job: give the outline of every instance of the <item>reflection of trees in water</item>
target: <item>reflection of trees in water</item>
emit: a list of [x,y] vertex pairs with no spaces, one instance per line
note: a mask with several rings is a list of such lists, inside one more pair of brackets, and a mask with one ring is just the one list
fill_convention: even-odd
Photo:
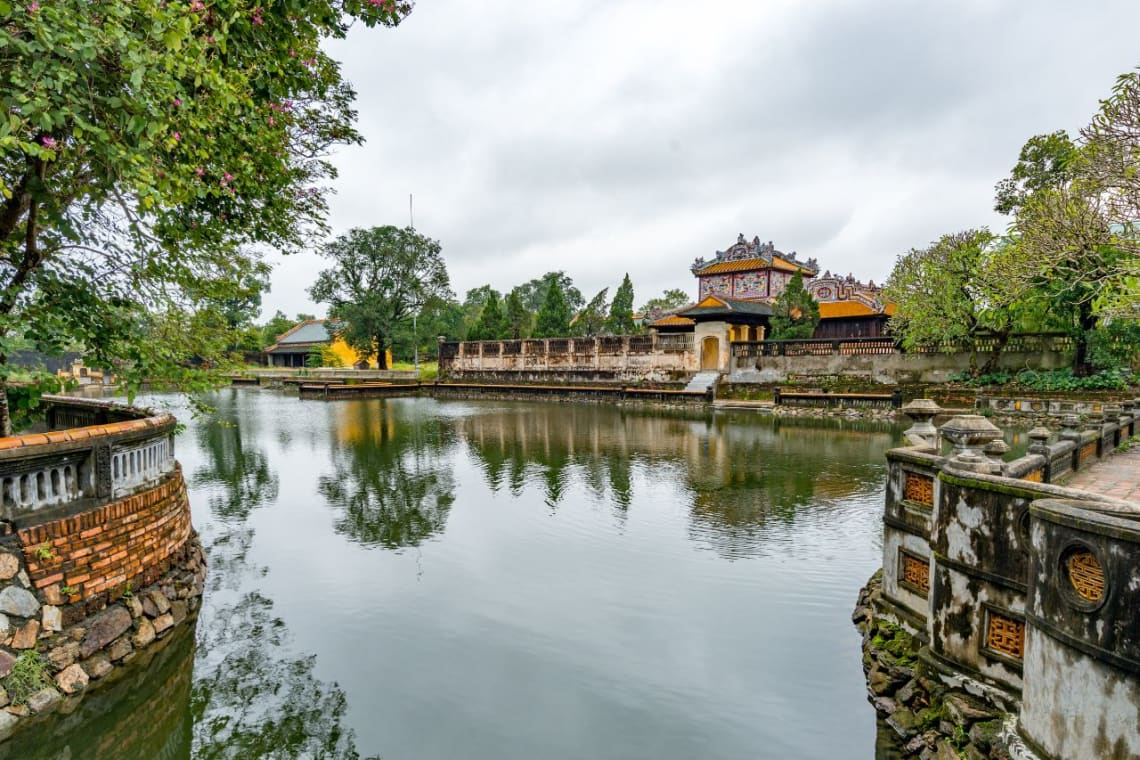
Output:
[[210,486],[209,507],[217,518],[228,520],[244,520],[253,509],[276,499],[280,478],[271,470],[266,453],[255,445],[260,431],[255,409],[249,404],[239,405],[236,391],[219,393],[214,401],[215,413],[195,426],[195,438],[208,463],[191,474],[191,485],[195,487]]
[[210,492],[209,507],[214,519],[200,527],[209,563],[208,588],[199,624],[199,648],[194,667],[194,681],[189,701],[193,725],[193,758],[357,758],[353,732],[341,726],[348,702],[339,685],[323,683],[314,676],[315,657],[290,651],[285,623],[273,614],[273,601],[256,590],[267,569],[250,564],[248,557],[255,533],[246,522],[253,510],[277,499],[279,481],[264,451],[256,446],[260,432],[255,406],[239,403],[236,392],[218,394],[215,417],[195,423],[195,438],[207,461],[192,477],[192,486]]
[[433,416],[419,415],[417,405],[380,402],[347,406],[333,435],[332,454],[333,473],[319,478],[318,490],[339,513],[334,527],[337,531],[363,544],[395,548],[415,546],[443,530],[454,499],[455,482],[443,453],[455,442],[451,423]]
[[491,489],[500,489],[505,473],[511,473],[511,491],[517,494],[526,475],[516,484],[513,473],[540,472],[549,504],[555,505],[572,487],[572,478],[600,494],[608,483],[610,498],[621,509],[628,509],[632,499],[632,473],[635,466],[647,468],[652,478],[672,479],[680,490],[691,494],[691,534],[694,540],[709,544],[729,557],[755,552],[760,532],[773,520],[790,524],[803,507],[854,494],[878,482],[882,468],[873,464],[894,439],[891,424],[857,421],[760,418],[754,414],[713,414],[697,410],[616,409],[602,405],[519,405],[464,417],[458,424],[464,438],[482,465]]

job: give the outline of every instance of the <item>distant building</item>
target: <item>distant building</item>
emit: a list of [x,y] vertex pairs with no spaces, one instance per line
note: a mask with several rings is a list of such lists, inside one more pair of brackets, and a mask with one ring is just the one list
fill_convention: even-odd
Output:
[[886,334],[886,323],[895,308],[881,300],[881,289],[872,282],[862,283],[850,275],[840,277],[828,271],[821,275],[816,259],[800,260],[795,252],[787,253],[775,249],[772,242],[762,243],[758,236],[749,241],[741,234],[735,244],[715,254],[712,260],[697,259],[690,268],[698,280],[698,300],[696,304],[650,322],[648,326],[661,332],[682,332],[695,329],[698,324],[725,322],[728,342],[762,340],[768,331],[771,307],[797,271],[802,275],[807,290],[820,305],[820,321],[815,332],[815,338],[877,337]]
[[[377,367],[376,360],[362,361],[358,353],[341,338],[333,336],[329,328],[336,324],[325,318],[301,322],[279,336],[275,344],[265,349],[269,366],[280,367],[305,367],[313,365],[310,356],[320,355],[320,366],[331,366],[366,369]],[[388,367],[392,366],[390,351],[388,357]]]

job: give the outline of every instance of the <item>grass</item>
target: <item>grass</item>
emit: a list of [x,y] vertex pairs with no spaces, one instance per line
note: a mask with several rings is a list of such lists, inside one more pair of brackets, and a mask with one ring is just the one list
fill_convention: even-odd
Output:
[[26,651],[18,656],[4,683],[4,685],[13,704],[24,704],[29,697],[44,688],[53,685],[49,673],[49,665],[46,659],[38,653],[33,651]]
[[[419,377],[420,380],[434,380],[438,375],[438,361],[421,361],[419,367],[420,372]],[[390,369],[396,371],[414,371],[416,366],[411,362],[407,362],[393,361]]]

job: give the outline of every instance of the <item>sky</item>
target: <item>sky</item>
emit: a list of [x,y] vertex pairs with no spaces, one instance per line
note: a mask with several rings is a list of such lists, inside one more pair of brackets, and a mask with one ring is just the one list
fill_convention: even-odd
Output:
[[[502,292],[551,270],[564,270],[587,297],[631,274],[637,305],[669,288],[697,291],[689,265],[734,243],[739,232],[818,260],[820,268],[882,283],[899,255],[955,230],[984,225],[1000,232],[1008,222],[992,211],[993,187],[1012,167],[1022,144],[1034,134],[1082,128],[1119,75],[1140,65],[1140,3],[1130,0],[1078,3],[1056,0],[822,0],[804,1],[548,0],[422,0],[397,29],[354,27],[347,38],[326,46],[357,91],[358,125],[367,142],[338,150],[330,220],[334,236],[356,226],[407,225],[412,194],[416,230],[440,241],[456,296],[486,283]],[[263,299],[263,314],[325,313],[305,292],[327,261],[312,253],[274,257],[272,289]]]

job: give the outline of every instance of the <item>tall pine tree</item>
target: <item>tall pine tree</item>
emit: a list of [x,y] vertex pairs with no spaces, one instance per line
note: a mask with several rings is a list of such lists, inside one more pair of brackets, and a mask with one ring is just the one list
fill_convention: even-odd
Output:
[[606,323],[607,332],[618,335],[632,334],[637,329],[633,319],[634,292],[632,284],[627,272],[621,284],[616,292],[610,308],[610,313]]
[[516,340],[527,337],[530,331],[533,315],[524,305],[517,288],[511,291],[506,300],[505,312],[506,334],[507,338]]
[[802,274],[797,271],[788,282],[785,289],[780,295],[773,306],[774,313],[771,319],[772,331],[770,337],[776,340],[807,339],[812,337],[819,320],[819,305],[804,287]]
[[479,319],[472,328],[468,336],[468,340],[499,340],[505,337],[507,332],[505,321],[502,315],[498,293],[492,290],[488,295]]
[[560,337],[568,336],[570,331],[570,310],[560,286],[556,280],[552,280],[549,284],[545,298],[538,312],[534,334],[537,338]]

